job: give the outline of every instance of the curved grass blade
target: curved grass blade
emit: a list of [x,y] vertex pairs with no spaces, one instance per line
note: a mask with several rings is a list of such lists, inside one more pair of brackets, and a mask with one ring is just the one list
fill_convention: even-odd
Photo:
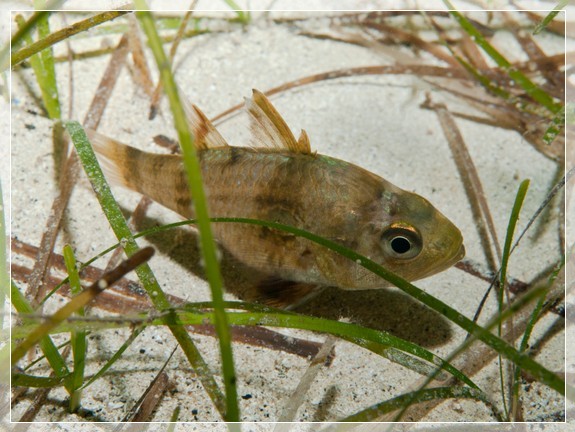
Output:
[[[299,229],[275,223],[249,219],[231,218],[212,218],[212,222],[225,223],[245,223],[264,226],[286,231],[298,236],[301,236],[324,246],[353,260],[387,280],[391,282],[429,307],[437,311],[497,351],[503,352],[505,357],[510,359],[521,368],[526,370],[539,380],[564,395],[564,381],[523,353],[518,352],[504,341],[489,332],[490,327],[484,328],[479,326],[446,304],[422,291],[408,282],[389,272],[382,267],[368,259],[342,246]],[[154,234],[164,230],[195,223],[195,220],[187,220],[139,232],[135,237]],[[516,311],[534,299],[527,295],[518,302],[510,307],[499,319],[503,320]],[[86,263],[87,266],[106,252],[113,250],[115,245]],[[264,306],[250,305],[250,307],[260,308],[269,313],[270,309]],[[226,307],[238,307],[239,303],[228,302]],[[207,307],[209,303],[198,303],[197,307]],[[466,341],[466,347],[475,339],[471,338]],[[493,325],[497,324],[498,320],[496,318]],[[239,324],[234,321],[232,324]]]
[[[511,249],[515,229],[521,208],[529,186],[530,180],[524,180],[519,186],[509,219],[504,246],[502,254],[499,277],[498,305],[500,315],[504,308],[504,296],[507,285],[507,270]],[[505,394],[505,387],[503,365],[503,361],[499,353],[500,382],[503,406],[505,414],[507,420],[509,416]],[[502,330],[502,321],[498,326],[498,334],[501,338]]]
[[241,23],[243,25],[248,25],[251,19],[251,15],[249,10],[245,11],[240,8],[234,0],[224,0],[227,5],[235,12],[237,17],[237,21]]
[[560,134],[564,127],[565,123],[565,107],[563,106],[554,116],[546,130],[544,134],[542,139],[547,145],[551,145],[557,136]]
[[[117,238],[128,255],[136,253],[139,248],[114,197],[99,165],[92,148],[84,131],[78,122],[64,122],[65,126],[69,132],[85,171],[90,181],[103,210]],[[225,400],[214,378],[209,371],[209,368],[184,327],[177,325],[168,327],[180,345],[191,365],[199,376],[203,386],[223,418],[225,411]],[[153,273],[148,265],[144,264],[136,269],[136,273],[154,305],[159,311],[172,308],[165,294],[160,287]]]
[[[547,285],[548,288],[542,292],[534,308],[525,330],[520,344],[519,351],[524,352],[528,349],[530,337],[534,327],[541,315],[546,297],[550,288],[559,274],[560,271],[564,268],[565,260],[563,259],[559,265],[558,264],[550,276]],[[519,391],[521,383],[521,367],[515,367],[514,372],[512,390],[511,420],[516,421],[519,407]]]
[[53,388],[58,386],[63,383],[63,382],[66,377],[61,377],[57,376],[47,377],[34,376],[20,373],[12,374],[11,381],[11,385],[15,387],[18,386],[30,388]]
[[[71,333],[71,343],[73,355],[73,360],[74,366],[71,383],[73,390],[69,403],[71,412],[76,412],[80,405],[81,395],[81,388],[84,380],[85,360],[87,348],[86,332],[81,330],[73,330]],[[82,291],[76,260],[71,247],[67,244],[63,250],[63,254],[70,281],[70,289],[73,296],[79,295]],[[76,312],[78,316],[85,316],[84,307],[80,307]]]
[[[40,340],[40,347],[56,376],[62,378],[70,375],[70,373],[63,358],[50,337],[46,333]],[[21,314],[30,314],[35,312],[14,282],[12,280],[11,287],[11,301],[15,309]],[[70,384],[66,382],[65,386],[69,393],[72,393],[72,388]],[[11,361],[11,365],[15,365],[16,362],[12,353]]]
[[540,88],[519,70],[512,65],[499,51],[495,49],[475,27],[469,21],[466,17],[456,10],[451,4],[449,0],[443,0],[449,10],[449,12],[462,28],[472,39],[479,46],[492,58],[501,69],[507,73],[509,77],[520,85],[527,94],[551,112],[555,114],[561,110],[562,104],[556,103],[552,97],[546,92]]
[[554,9],[537,25],[533,31],[533,35],[536,35],[543,31],[552,20],[558,15],[559,11],[565,8],[569,2],[569,0],[560,0]]
[[496,416],[498,421],[502,421],[502,417],[498,412],[496,408],[488,399],[482,391],[474,388],[454,386],[452,387],[438,387],[404,394],[372,406],[366,409],[338,421],[341,422],[371,422],[375,421],[382,416],[402,408],[407,404],[416,403],[420,403],[435,400],[444,400],[456,398],[459,399],[474,399],[482,402],[491,409]]
[[[169,99],[183,155],[183,161],[187,177],[188,185],[197,217],[197,224],[200,235],[200,249],[205,265],[205,271],[210,286],[216,317],[215,325],[220,348],[226,401],[225,420],[231,422],[236,422],[240,420],[235,370],[231,345],[231,337],[223,302],[223,284],[209,217],[205,195],[202,184],[200,164],[196,154],[193,140],[180,99],[171,69],[170,63],[167,58],[150,12],[138,11],[137,15],[148,38],[149,43],[157,63],[166,93]],[[142,0],[136,0],[135,4],[141,10],[147,9],[146,1]]]
[[[61,111],[58,94],[58,90],[54,65],[54,59],[51,46],[30,57],[30,63],[34,71],[41,93],[45,109],[50,119],[59,119],[61,116]],[[49,19],[49,15],[45,14],[39,19],[37,25],[39,39],[45,38],[50,34]],[[17,15],[15,18],[17,24],[21,29],[26,23],[21,15]],[[33,40],[31,34],[26,34],[24,38],[28,46],[33,44]]]
[[88,387],[99,378],[104,375],[107,370],[118,360],[125,351],[137,337],[143,331],[144,327],[138,327],[133,330],[130,336],[114,354],[99,371],[95,374],[88,380],[87,380],[80,389],[84,389]]
[[[99,14],[52,33],[30,45],[22,48],[11,55],[11,67],[14,67],[33,55],[38,53],[48,48],[57,43],[67,39],[76,34],[99,25],[104,22],[112,20],[118,17],[129,13],[129,11],[107,11]],[[35,25],[44,17],[50,14],[45,12],[37,12],[33,17]],[[14,39],[23,37],[29,31],[29,27],[23,27],[21,32],[17,33],[12,40],[14,45]]]

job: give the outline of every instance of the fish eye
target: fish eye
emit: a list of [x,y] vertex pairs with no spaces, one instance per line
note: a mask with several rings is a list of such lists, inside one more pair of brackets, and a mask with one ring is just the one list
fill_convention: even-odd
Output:
[[382,245],[385,252],[392,257],[398,259],[410,259],[415,257],[422,251],[422,241],[419,232],[413,227],[404,223],[394,223],[385,229],[382,236]]

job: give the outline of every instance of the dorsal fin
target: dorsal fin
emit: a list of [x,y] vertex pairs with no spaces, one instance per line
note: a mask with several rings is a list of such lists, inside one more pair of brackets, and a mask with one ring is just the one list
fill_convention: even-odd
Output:
[[181,101],[189,124],[194,135],[196,149],[203,150],[210,148],[224,147],[229,145],[226,141],[207,117],[196,105],[191,104],[183,92],[179,91]]
[[252,135],[255,142],[255,147],[259,147],[264,146],[279,150],[288,150],[295,153],[308,154],[312,154],[309,139],[304,130],[297,141],[285,121],[264,94],[253,88],[253,94],[251,99],[246,99],[245,103],[247,110],[250,115]]

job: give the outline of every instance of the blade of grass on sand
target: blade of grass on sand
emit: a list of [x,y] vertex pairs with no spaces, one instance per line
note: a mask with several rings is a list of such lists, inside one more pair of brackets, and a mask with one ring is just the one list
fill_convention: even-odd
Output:
[[556,16],[558,15],[559,11],[565,8],[569,2],[569,0],[559,0],[558,4],[555,7],[548,15],[546,15],[544,19],[537,25],[533,31],[533,35],[536,35],[543,31]]
[[[128,13],[130,11],[111,11],[101,13],[50,34],[46,37],[41,39],[30,45],[28,45],[11,54],[11,66],[14,67],[33,55],[57,43],[67,39],[76,34],[94,27]],[[39,12],[33,16],[35,24],[47,14]],[[16,36],[21,37],[29,31],[27,26],[22,30],[22,35],[16,34],[13,40],[13,44]]]
[[133,328],[132,332],[130,336],[114,354],[99,371],[83,384],[82,389],[89,387],[95,381],[105,374],[105,373],[121,356],[125,351],[139,335],[145,328],[141,326],[139,327]]
[[[519,351],[524,352],[528,349],[530,337],[533,330],[541,315],[548,291],[549,290],[544,290],[541,295],[534,308],[525,330],[520,344]],[[512,391],[511,416],[510,421],[521,421],[521,419],[517,416],[520,415],[519,408],[520,399],[519,398],[519,392],[521,384],[521,367],[515,367],[514,371]],[[557,266],[555,271],[549,276],[548,287],[552,286],[560,271],[564,269],[565,261],[562,260],[561,264]]]
[[475,42],[479,46],[492,58],[499,67],[509,75],[509,77],[522,87],[525,92],[537,102],[548,109],[551,113],[557,113],[562,107],[561,103],[556,103],[550,95],[539,87],[519,70],[515,68],[503,55],[488,42],[478,29],[473,26],[466,17],[457,11],[451,4],[449,0],[443,0],[449,10],[449,12],[462,28]]
[[[86,332],[81,330],[71,332],[71,343],[73,355],[73,359],[74,367],[72,375],[72,386],[74,390],[70,398],[69,404],[71,412],[76,412],[80,405],[81,397],[81,388],[83,384],[87,346]],[[63,254],[69,277],[70,290],[73,296],[79,295],[82,290],[76,260],[72,249],[68,244],[63,249]],[[84,307],[80,307],[76,312],[78,316],[85,316]]]
[[378,418],[384,415],[403,408],[406,404],[426,402],[436,400],[445,400],[454,398],[461,399],[473,399],[481,401],[491,409],[498,419],[498,421],[503,421],[495,406],[487,399],[482,391],[473,388],[454,386],[452,387],[441,387],[426,389],[420,391],[407,393],[374,405],[366,409],[338,421],[341,422],[369,422],[378,421]]
[[[41,67],[40,71],[35,71],[38,83],[42,92],[42,97],[48,113],[51,119],[57,119],[61,118],[61,108],[59,100],[59,95],[54,64],[54,59],[52,47],[48,47],[37,54],[40,61]],[[37,26],[39,39],[47,38],[50,34],[50,26],[49,21],[50,15],[46,15],[39,19]],[[46,0],[34,0],[35,9],[41,9],[46,7]]]
[[[4,45],[0,51],[0,73],[2,73],[10,67],[9,58],[10,50],[15,50],[21,43],[26,35],[28,35],[35,27],[40,19],[44,16],[48,15],[49,11],[38,11],[33,13],[29,20],[27,20],[25,24],[15,32],[11,39],[11,42]],[[58,9],[65,0],[55,0],[49,3],[48,9]]]
[[200,238],[200,249],[205,265],[206,274],[211,290],[216,318],[215,325],[220,347],[226,402],[225,421],[236,422],[240,420],[236,383],[236,378],[232,352],[230,331],[223,302],[222,278],[220,272],[216,248],[211,229],[206,200],[202,184],[200,164],[196,154],[193,140],[180,99],[168,59],[165,53],[152,16],[150,12],[145,12],[147,6],[145,0],[136,0],[135,4],[140,10],[137,15],[148,38],[148,42],[156,60],[164,87],[169,100],[182,151],[184,164],[189,188],[193,201]]
[[[63,358],[49,336],[44,336],[40,341],[40,347],[53,370],[57,377],[64,377],[69,375],[70,373]],[[35,311],[33,309],[14,282],[11,282],[11,303],[19,314],[31,314]],[[12,354],[11,364],[15,365],[16,361]],[[71,392],[71,386],[66,385],[67,389]]]
[[241,24],[246,25],[250,23],[251,17],[249,10],[247,11],[242,10],[237,4],[234,0],[224,0],[227,5],[235,12],[237,16],[237,19]]
[[[514,233],[521,208],[529,186],[529,180],[524,180],[520,185],[513,205],[506,233],[506,237],[501,260],[499,284],[500,288],[498,292],[498,305],[500,314],[504,311],[504,300],[507,283],[507,270]],[[499,354],[500,380],[502,399],[505,416],[506,419],[509,419],[509,413],[507,405],[507,401],[505,395],[505,388],[503,364],[503,360]],[[501,338],[503,323],[498,324],[498,334]]]

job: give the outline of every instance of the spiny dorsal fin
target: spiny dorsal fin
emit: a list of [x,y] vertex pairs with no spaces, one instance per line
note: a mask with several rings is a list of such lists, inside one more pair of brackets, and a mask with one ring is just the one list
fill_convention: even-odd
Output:
[[203,149],[222,147],[228,146],[226,141],[211,122],[197,106],[192,105],[190,113],[188,113],[188,119],[193,131],[195,139],[195,145],[198,150]]
[[309,139],[304,130],[297,141],[287,124],[265,95],[254,88],[253,94],[251,99],[246,99],[246,107],[250,115],[251,123],[251,129],[256,147],[264,145],[271,148],[281,150],[288,150],[295,153],[312,154]]
[[194,135],[196,149],[203,150],[210,148],[224,147],[229,145],[226,141],[207,117],[196,105],[191,104],[183,92],[180,90],[179,92],[182,104],[189,124]]

